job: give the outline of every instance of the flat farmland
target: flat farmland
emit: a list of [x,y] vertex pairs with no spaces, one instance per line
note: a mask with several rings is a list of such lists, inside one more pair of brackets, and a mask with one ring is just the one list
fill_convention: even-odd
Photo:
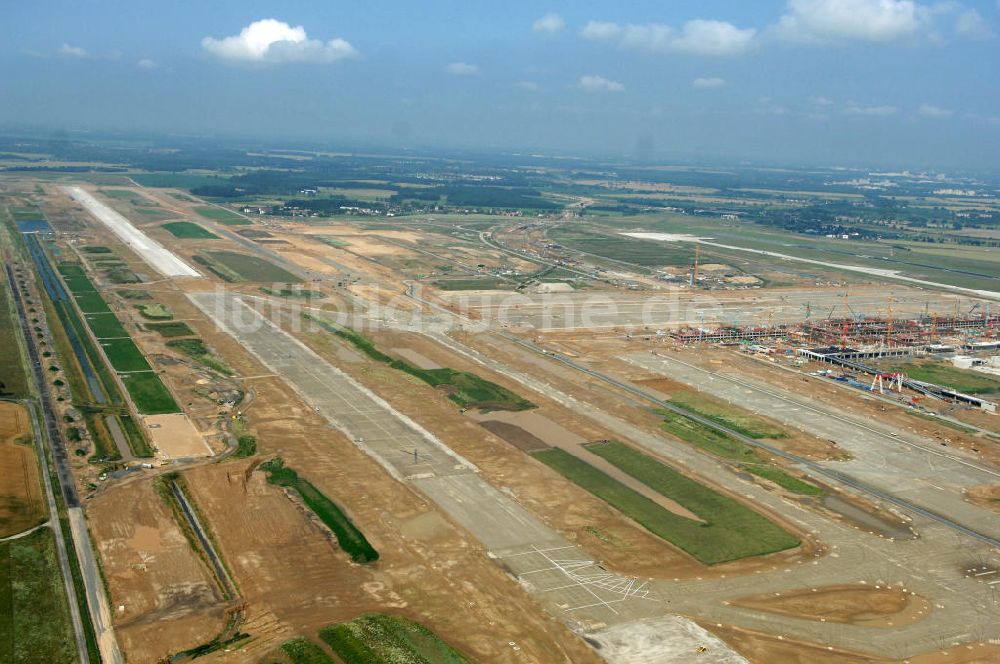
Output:
[[21,397],[28,396],[28,383],[19,344],[15,342],[16,336],[16,321],[6,277],[0,287],[0,337],[8,341],[0,345],[0,395],[6,396]]
[[16,664],[76,664],[77,654],[67,599],[56,556],[54,536],[48,528],[42,528],[25,537],[0,543],[0,661]]
[[43,523],[47,517],[47,510],[41,491],[38,473],[38,464],[31,438],[31,430],[28,413],[22,405],[0,401],[0,538],[17,534]]
[[129,662],[156,662],[166,654],[197,646],[210,640],[223,629],[225,603],[205,562],[196,554],[166,503],[155,491],[151,482],[143,481],[117,487],[99,495],[88,506],[89,521],[113,605],[125,608],[114,612],[115,631]]
[[196,212],[203,217],[217,222],[224,225],[251,225],[250,220],[230,210],[220,207],[206,207],[196,207]]
[[147,415],[176,413],[182,411],[157,374],[151,371],[122,374],[121,379],[133,400],[139,413]]

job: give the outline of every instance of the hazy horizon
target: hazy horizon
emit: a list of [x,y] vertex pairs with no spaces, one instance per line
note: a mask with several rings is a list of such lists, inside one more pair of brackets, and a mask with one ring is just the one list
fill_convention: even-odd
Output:
[[990,84],[999,63],[1000,2],[923,3],[906,0],[791,0],[759,3],[705,2],[696,7],[660,7],[649,1],[616,8],[592,2],[514,3],[495,8],[440,1],[413,8],[397,3],[365,8],[360,2],[318,7],[310,3],[173,3],[168,6],[54,2],[8,8],[13,37],[0,46],[0,127],[48,132],[110,132],[155,135],[174,134],[346,146],[534,153],[642,160],[877,167],[881,166],[996,171],[1000,165],[1000,88]]

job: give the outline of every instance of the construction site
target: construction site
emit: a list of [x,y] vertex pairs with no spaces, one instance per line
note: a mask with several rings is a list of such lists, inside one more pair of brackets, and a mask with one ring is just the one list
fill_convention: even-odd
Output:
[[87,550],[98,558],[104,581],[90,588],[103,598],[99,640],[105,661],[297,662],[298,648],[316,648],[328,662],[349,662],[329,629],[360,630],[365,620],[417,622],[444,653],[435,662],[787,662],[972,663],[1000,659],[1000,519],[999,318],[990,299],[956,287],[938,288],[684,241],[684,246],[608,233],[593,243],[568,213],[537,221],[482,215],[385,219],[289,219],[204,200],[181,188],[11,178],[0,181],[7,209],[29,210],[5,226],[12,261],[7,287],[35,311],[25,344],[60,358],[47,382],[62,483],[79,498]]

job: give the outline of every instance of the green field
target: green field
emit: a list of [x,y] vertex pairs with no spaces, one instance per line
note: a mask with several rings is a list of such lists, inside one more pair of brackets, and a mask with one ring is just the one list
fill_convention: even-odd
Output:
[[673,500],[700,517],[700,522],[676,515],[615,480],[596,468],[558,448],[535,452],[534,456],[652,532],[688,553],[704,564],[713,564],[781,551],[799,545],[797,539],[760,514],[738,502],[688,478],[664,464],[621,443],[611,442],[588,445],[588,449],[661,494]]
[[228,209],[217,207],[196,207],[197,213],[203,217],[217,222],[224,225],[250,225],[252,222],[248,219]]
[[302,280],[293,274],[267,261],[252,255],[226,251],[214,251],[194,256],[195,261],[205,266],[227,281],[286,283],[298,283]]
[[102,340],[100,343],[112,367],[119,372],[149,371],[151,367],[131,338],[118,338],[114,339]]
[[303,501],[334,534],[341,548],[357,563],[369,563],[378,560],[379,555],[362,533],[338,506],[308,481],[298,476],[296,471],[285,466],[281,458],[274,458],[260,466],[267,474],[267,481],[273,484],[291,489],[298,493]]
[[788,437],[788,433],[779,426],[740,408],[722,403],[701,393],[682,391],[671,394],[670,402],[702,416],[734,431],[755,439],[778,439]]
[[[293,664],[336,664],[332,658],[319,646],[308,639],[304,637],[297,637],[286,642],[281,646],[281,650]],[[345,664],[355,664],[350,660],[346,660]]]
[[109,247],[97,245],[90,245],[81,247],[82,253],[104,255],[113,253]]
[[147,300],[153,298],[147,291],[122,289],[115,292],[122,298],[130,300]]
[[172,338],[170,337],[192,336],[196,333],[183,321],[170,321],[172,322],[154,323],[148,323],[143,326],[148,330],[158,332],[162,337]]
[[167,342],[167,346],[178,350],[204,365],[227,376],[233,374],[232,369],[227,366],[212,354],[201,339],[175,339]]
[[128,333],[119,321],[115,314],[110,313],[88,314],[84,316],[88,326],[98,339],[104,338],[127,337]]
[[176,413],[181,411],[174,399],[155,372],[148,371],[144,372],[124,374],[120,377],[133,400],[139,413],[147,415]]
[[4,339],[6,343],[0,344],[0,396],[9,396],[20,398],[28,396],[29,392],[29,384],[22,358],[20,346],[16,341],[17,336],[17,325],[12,297],[5,277],[0,287],[0,338]]
[[144,318],[152,320],[169,320],[173,318],[173,315],[164,305],[156,303],[158,304],[138,304],[134,306]]
[[77,655],[67,599],[56,557],[54,537],[49,529],[43,528],[23,538],[0,543],[0,662],[15,664],[33,664],[43,662],[47,664],[75,663]]
[[549,231],[548,238],[566,247],[615,261],[620,261],[651,268],[668,266],[685,267],[693,265],[694,251],[691,243],[654,242],[617,235],[610,235],[578,226],[561,225]]
[[169,232],[178,238],[185,239],[217,239],[219,237],[195,223],[187,221],[165,223],[161,227]]
[[149,173],[133,174],[128,177],[140,185],[157,188],[179,188],[186,189],[209,185],[215,185],[227,182],[225,177],[183,173],[172,173],[159,172],[155,173]]
[[319,235],[314,235],[313,238],[327,245],[339,248],[350,246],[350,242],[333,236]]
[[471,660],[439,638],[434,632],[420,624],[399,616],[380,614],[364,614],[348,622],[326,627],[320,630],[319,636],[343,662],[353,664],[470,664]]
[[387,355],[378,350],[370,340],[355,331],[333,323],[319,316],[304,314],[304,318],[316,322],[324,329],[347,341],[370,358],[411,375],[433,387],[440,388],[446,393],[448,398],[463,408],[477,408],[483,410],[524,410],[536,407],[533,403],[502,386],[484,379],[473,373],[446,368],[430,369],[422,369],[404,360]]
[[689,443],[718,456],[732,461],[754,463],[760,460],[754,449],[724,433],[718,431],[682,415],[666,410],[661,410],[656,412],[664,418],[662,428],[669,433]]
[[313,298],[324,298],[325,296],[322,292],[303,288],[277,288],[261,287],[260,290],[266,294],[277,297],[296,298],[306,299]]
[[1000,379],[989,375],[965,369],[956,368],[948,364],[933,362],[907,363],[893,366],[889,371],[905,373],[907,377],[916,380],[933,383],[968,394],[991,394],[1000,393]]

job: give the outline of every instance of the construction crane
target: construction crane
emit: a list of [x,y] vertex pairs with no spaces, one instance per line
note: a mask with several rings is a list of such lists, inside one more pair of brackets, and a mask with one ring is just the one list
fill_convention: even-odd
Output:
[[895,300],[892,295],[889,295],[887,299],[887,319],[885,339],[885,345],[889,346],[891,342],[893,331],[893,303]]
[[700,244],[695,243],[695,247],[694,260],[692,273],[691,280],[691,288],[696,287],[698,275],[699,260],[700,254]]

